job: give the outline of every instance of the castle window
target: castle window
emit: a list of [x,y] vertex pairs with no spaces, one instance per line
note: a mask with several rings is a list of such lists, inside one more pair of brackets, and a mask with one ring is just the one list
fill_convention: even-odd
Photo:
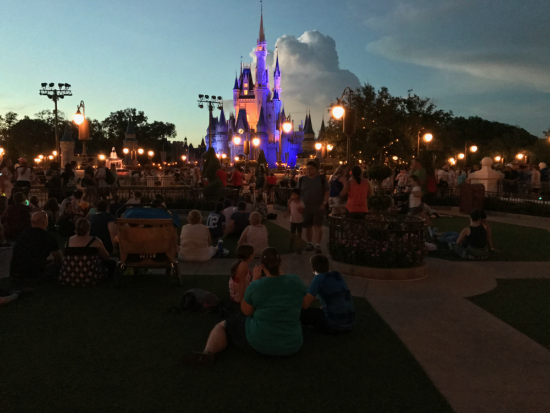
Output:
[[248,83],[245,83],[244,86],[244,88],[248,88]]
[[248,90],[245,90],[244,93],[244,95],[248,95]]

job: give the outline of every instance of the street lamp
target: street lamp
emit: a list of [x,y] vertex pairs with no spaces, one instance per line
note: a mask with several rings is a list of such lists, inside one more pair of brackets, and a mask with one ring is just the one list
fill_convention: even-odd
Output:
[[214,109],[215,104],[218,110],[223,110],[223,98],[220,96],[212,96],[199,94],[198,107],[202,109],[205,103],[208,105],[209,115],[208,138],[208,147],[211,148],[211,143],[212,113]]
[[138,154],[141,155],[143,155],[144,151],[144,149],[143,148],[139,148],[138,150]]
[[[332,115],[336,120],[343,119],[343,132],[347,137],[347,148],[346,153],[347,163],[350,164],[351,158],[351,136],[355,130],[355,110],[351,108],[351,101],[353,97],[353,93],[352,88],[346,87],[343,92],[341,97],[337,100],[337,104],[332,109]],[[348,107],[344,108],[342,100],[347,93],[347,97]]]
[[233,144],[237,146],[241,144],[241,138],[239,136],[235,136],[233,139]]
[[516,156],[516,157],[518,160],[522,160],[524,158],[524,154],[520,153],[519,152]]
[[334,147],[333,146],[332,144],[328,144],[327,146],[327,150],[330,151],[332,151]]
[[123,148],[123,153],[126,155],[130,154],[129,153],[129,149],[127,148]]
[[258,156],[257,152],[258,148],[257,148],[260,143],[260,139],[258,138],[254,138],[252,141],[254,148],[254,158],[256,161]]
[[99,160],[104,161],[106,159],[105,155],[101,154],[100,156],[99,154]]
[[87,156],[86,147],[86,141],[89,140],[89,133],[88,122],[85,116],[85,106],[84,101],[81,101],[79,105],[77,105],[77,111],[73,117],[74,122],[78,125],[79,131],[79,140],[82,141],[82,156]]
[[54,150],[52,153],[53,156],[57,157],[58,153],[58,152]]
[[474,153],[477,152],[478,148],[478,147],[474,145],[470,147],[470,151]]
[[55,85],[53,82],[49,84],[45,82],[41,84],[41,88],[38,94],[46,96],[50,99],[54,101],[55,108],[54,112],[55,118],[55,149],[59,151],[58,123],[58,116],[57,103],[59,99],[62,99],[66,96],[72,96],[71,85],[67,83],[58,83],[58,89],[55,89]]
[[502,156],[497,156],[493,159],[497,162],[500,162],[502,158],[500,157]]
[[186,162],[185,161],[187,160],[187,156],[186,155],[182,155],[181,157],[182,161]]
[[431,142],[433,138],[433,135],[431,133],[427,133],[423,136],[423,140],[427,143]]
[[150,150],[147,153],[147,154],[149,158],[150,164],[152,161],[152,159],[154,155],[154,151]]
[[465,154],[463,153],[459,153],[458,156],[458,158],[462,160],[463,159],[465,158]]
[[321,149],[323,145],[320,143],[316,143],[315,146],[316,150],[321,150]]

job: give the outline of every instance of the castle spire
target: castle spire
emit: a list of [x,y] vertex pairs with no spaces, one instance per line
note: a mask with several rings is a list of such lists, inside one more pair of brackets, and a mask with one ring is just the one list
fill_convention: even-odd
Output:
[[278,56],[278,47],[276,47],[276,55],[277,53],[276,60],[276,66],[274,72],[274,76],[279,77],[280,77],[280,72]]
[[261,17],[260,26],[258,43],[266,43],[265,36],[263,24],[263,5],[262,1],[260,1],[261,5]]

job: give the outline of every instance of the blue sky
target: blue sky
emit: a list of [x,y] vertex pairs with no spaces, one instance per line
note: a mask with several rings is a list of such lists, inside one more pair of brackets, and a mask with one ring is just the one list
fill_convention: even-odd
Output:
[[[264,0],[263,5],[266,36],[270,52],[278,45],[282,74],[283,98],[286,110],[299,120],[303,118],[307,107],[311,108],[314,125],[317,130],[329,103],[346,87],[368,82],[376,87],[387,86],[392,94],[405,95],[408,89],[433,99],[439,107],[463,116],[479,115],[485,118],[518,125],[539,136],[550,127],[550,1],[433,0],[311,1]],[[11,111],[30,116],[43,109],[53,109],[53,103],[37,94],[41,82],[71,83],[74,97],[60,101],[60,109],[71,117],[81,99],[85,101],[87,116],[101,120],[116,110],[132,107],[145,111],[149,119],[175,123],[179,140],[187,136],[191,142],[199,142],[207,127],[207,112],[196,107],[198,93],[222,95],[226,100],[231,98],[235,72],[239,67],[241,55],[247,63],[258,36],[260,4],[257,0],[149,1],[58,1],[4,0],[0,20],[1,55],[0,74],[0,113]]]

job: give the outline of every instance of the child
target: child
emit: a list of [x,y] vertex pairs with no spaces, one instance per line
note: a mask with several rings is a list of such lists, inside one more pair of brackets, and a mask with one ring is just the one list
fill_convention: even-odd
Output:
[[254,249],[254,256],[259,257],[264,249],[268,247],[268,235],[267,228],[261,224],[261,215],[257,212],[251,213],[249,218],[250,224],[244,230],[238,242],[239,246],[246,244],[252,245]]
[[256,198],[256,202],[254,206],[254,211],[258,212],[261,216],[262,220],[268,219],[267,218],[268,213],[267,208],[267,206],[264,200],[262,195],[261,194]]
[[291,237],[290,250],[293,251],[295,246],[297,249],[297,254],[302,254],[301,248],[302,232],[303,214],[305,206],[303,202],[300,199],[300,189],[294,189],[291,194],[291,197],[288,204],[288,208],[286,214],[285,212],[285,217],[290,216],[291,230]]
[[250,263],[254,257],[254,247],[248,244],[244,244],[237,247],[236,255],[239,260],[231,269],[231,277],[229,281],[230,300],[236,303],[241,303],[245,293],[246,289],[252,280],[252,273],[249,268]]
[[[330,271],[328,258],[320,253],[312,257],[310,262],[315,275],[306,295],[303,300],[301,319],[302,325],[313,327],[316,331],[326,333],[337,333],[351,331],[355,325],[356,317],[353,301],[348,286],[340,273],[336,271]],[[321,308],[309,308],[315,299],[317,295],[321,303]]]

